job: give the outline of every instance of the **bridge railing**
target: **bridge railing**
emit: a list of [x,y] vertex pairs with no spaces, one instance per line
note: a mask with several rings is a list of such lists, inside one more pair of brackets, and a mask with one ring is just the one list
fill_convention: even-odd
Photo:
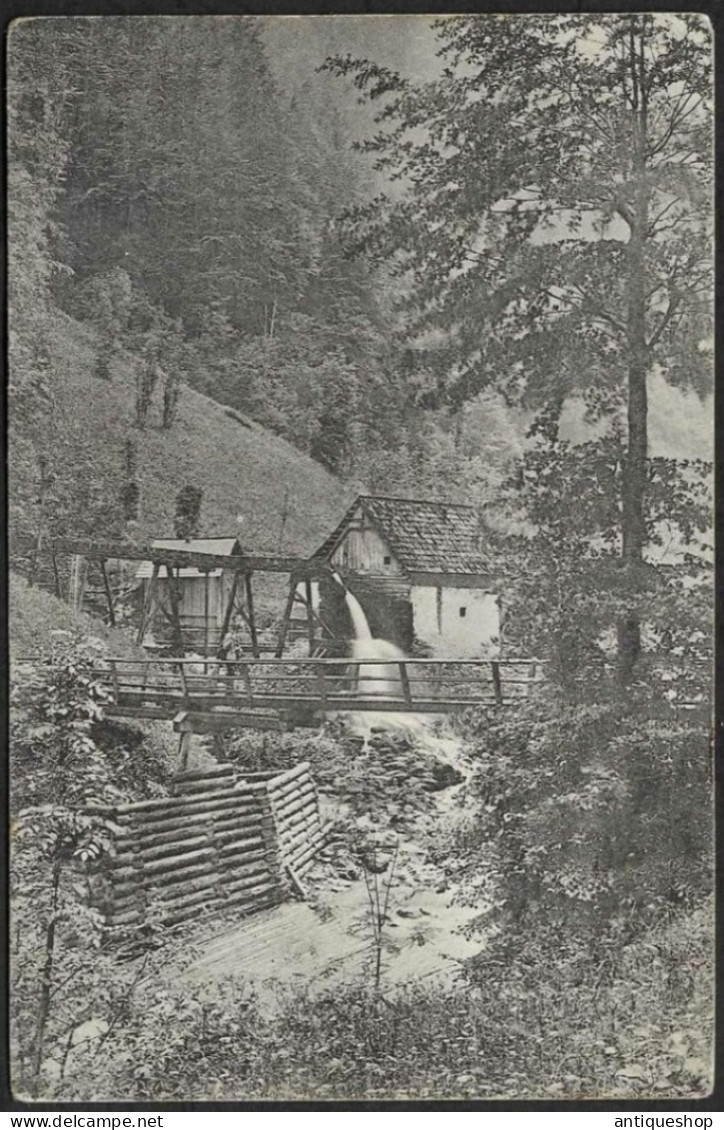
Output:
[[188,659],[111,659],[98,662],[95,675],[106,684],[117,705],[169,708],[190,702],[205,708],[251,705],[277,706],[309,704],[324,710],[383,709],[431,711],[487,703],[502,703],[524,696],[532,683],[540,679],[541,665],[539,660],[371,658],[239,659],[231,661]]

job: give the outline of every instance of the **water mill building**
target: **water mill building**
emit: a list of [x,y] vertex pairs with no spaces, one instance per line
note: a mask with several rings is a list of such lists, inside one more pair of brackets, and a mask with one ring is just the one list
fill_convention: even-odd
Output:
[[[500,601],[481,550],[481,528],[477,512],[470,506],[436,501],[364,495],[359,496],[315,555],[336,570],[365,610],[373,636],[392,640],[406,651],[425,650],[434,657],[464,659],[499,655],[500,645]],[[340,601],[340,587],[324,583],[320,587],[320,615],[335,627],[335,634],[347,634],[339,626],[345,614]]]

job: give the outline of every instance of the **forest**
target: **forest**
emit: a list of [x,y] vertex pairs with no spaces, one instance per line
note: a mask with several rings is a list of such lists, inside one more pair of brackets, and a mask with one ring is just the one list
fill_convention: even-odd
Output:
[[[286,20],[262,17],[82,17],[22,20],[11,28],[8,59],[9,469],[11,720],[11,1013],[14,1095],[23,1100],[703,1097],[712,1089],[713,967],[712,617],[713,177],[712,29],[702,15],[628,15],[396,17],[384,34],[376,17],[303,19],[295,40]],[[96,899],[115,834],[95,809],[166,796],[176,771],[174,735],[161,722],[113,719],[97,664],[109,655],[139,660],[131,606],[109,625],[101,609],[73,607],[71,565],[50,569],[53,538],[85,538],[142,544],[153,538],[238,536],[246,552],[313,554],[359,492],[463,503],[475,509],[486,570],[503,596],[503,655],[540,660],[545,676],[514,709],[470,708],[443,730],[417,731],[365,740],[331,717],[317,733],[232,733],[223,758],[251,772],[308,764],[343,828],[314,871],[314,898],[358,884],[372,964],[339,982],[282,984],[273,1002],[242,978],[193,981],[215,926],[152,927],[142,943],[108,931]],[[384,957],[423,943],[437,895],[466,914],[455,978],[386,974]],[[372,827],[404,844],[389,904],[364,903],[368,872],[358,838]],[[277,627],[277,599],[261,594],[263,624]],[[405,910],[418,881],[433,901]]]

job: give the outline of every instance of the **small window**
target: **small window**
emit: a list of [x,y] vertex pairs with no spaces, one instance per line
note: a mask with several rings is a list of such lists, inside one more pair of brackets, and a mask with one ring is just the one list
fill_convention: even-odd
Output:
[[383,558],[383,564],[386,565],[390,565],[391,563],[391,556],[386,554]]
[[459,616],[462,618],[466,617],[467,610],[466,606],[460,606],[459,611]]

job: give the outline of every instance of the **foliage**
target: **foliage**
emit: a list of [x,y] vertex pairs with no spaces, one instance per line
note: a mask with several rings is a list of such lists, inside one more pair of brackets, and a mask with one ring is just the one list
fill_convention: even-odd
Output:
[[506,579],[504,636],[510,653],[534,654],[548,660],[550,677],[565,684],[570,694],[581,681],[584,698],[591,691],[583,665],[612,659],[617,633],[625,619],[633,614],[644,630],[634,652],[624,655],[625,664],[652,649],[667,632],[670,647],[687,647],[692,633],[707,634],[711,596],[710,535],[712,507],[710,465],[698,460],[649,460],[645,521],[650,552],[645,563],[622,560],[619,509],[622,449],[611,436],[581,445],[537,437],[498,494],[498,502],[485,510],[490,568]]
[[480,800],[476,830],[459,845],[460,871],[470,886],[470,898],[480,897],[480,853],[486,857],[486,894],[495,888],[495,924],[500,932],[493,947],[502,959],[518,952],[541,963],[552,953],[571,955],[589,967],[615,960],[622,947],[671,917],[682,907],[694,907],[712,888],[712,829],[706,815],[711,809],[712,778],[708,745],[706,695],[700,703],[688,701],[690,681],[686,674],[678,688],[670,670],[650,673],[627,701],[615,692],[606,702],[605,671],[592,671],[600,686],[596,704],[552,702],[550,690],[502,718],[490,718],[480,725],[484,746],[480,770],[471,786]]
[[203,497],[203,489],[188,483],[178,493],[176,499],[176,511],[174,527],[174,531],[177,538],[188,540],[198,536],[200,531],[201,509]]
[[37,1096],[53,1079],[62,1081],[79,1030],[101,1014],[107,1031],[112,1010],[109,1004],[129,987],[116,973],[98,907],[103,903],[103,869],[111,843],[111,826],[92,806],[155,793],[165,774],[133,730],[104,721],[102,713],[108,693],[93,671],[104,651],[102,642],[63,630],[51,635],[51,652],[42,663],[16,665],[11,688],[10,756],[13,833],[11,904],[13,953],[12,965],[14,1073],[17,1091]]
[[[619,448],[609,510],[620,540],[617,553],[632,566],[642,563],[647,542],[646,507],[652,486],[648,468],[648,375],[658,364],[668,379],[703,391],[711,387],[711,200],[712,162],[711,35],[701,16],[629,15],[568,15],[545,19],[504,16],[461,16],[444,21],[439,29],[442,75],[418,87],[370,59],[328,58],[327,69],[348,79],[376,108],[377,133],[361,146],[375,157],[377,169],[405,186],[402,194],[384,196],[346,211],[349,248],[386,261],[402,281],[409,334],[438,376],[436,399],[459,404],[489,387],[539,414],[552,439],[567,397],[583,395],[590,417]],[[618,634],[622,668],[631,672],[640,648],[640,627],[634,607],[621,615]]]
[[618,963],[600,966],[595,977],[582,976],[577,964],[562,958],[549,965],[543,978],[539,967],[519,962],[503,966],[491,958],[476,982],[455,987],[415,984],[381,994],[361,983],[281,993],[272,1014],[263,1016],[258,1002],[239,980],[219,986],[216,995],[194,989],[190,981],[180,993],[161,978],[152,992],[131,1001],[122,1021],[94,1056],[88,1048],[83,1071],[65,1086],[64,1096],[81,1101],[121,1093],[140,1101],[169,1100],[302,1099],[306,1100],[406,1098],[425,1099],[695,1097],[705,1093],[711,1082],[710,1050],[713,1027],[711,909],[706,907],[654,932],[648,940],[620,950]]

